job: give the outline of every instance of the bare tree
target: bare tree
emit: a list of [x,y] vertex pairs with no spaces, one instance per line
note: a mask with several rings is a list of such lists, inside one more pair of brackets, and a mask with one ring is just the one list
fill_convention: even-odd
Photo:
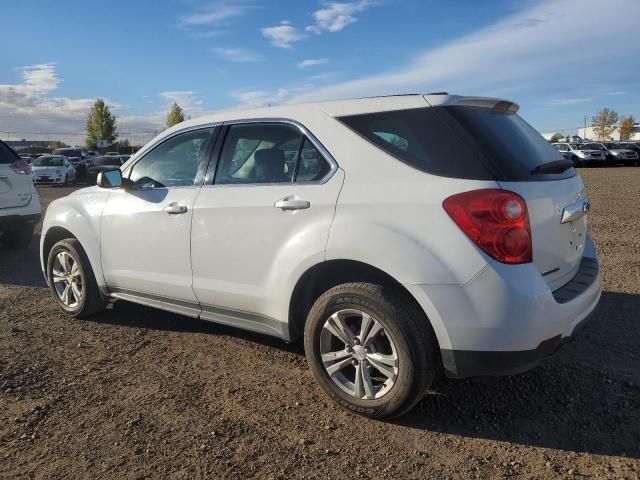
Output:
[[621,118],[619,130],[620,134],[620,141],[628,141],[632,135],[636,121],[632,114]]
[[549,139],[550,143],[556,143],[563,139],[563,137],[561,134],[557,133],[556,133]]
[[592,122],[593,130],[597,140],[602,141],[609,140],[617,127],[618,117],[618,113],[605,107],[593,117]]

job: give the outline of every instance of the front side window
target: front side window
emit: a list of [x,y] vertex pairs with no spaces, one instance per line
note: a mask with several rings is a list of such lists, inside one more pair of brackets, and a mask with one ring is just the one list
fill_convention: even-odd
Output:
[[[177,135],[163,142],[148,153],[132,167],[129,178],[138,188],[160,188],[194,186],[200,165],[207,160],[205,156],[208,144],[213,132],[213,128],[206,128]],[[121,163],[117,156],[117,164]]]
[[280,123],[230,125],[228,129],[217,167],[214,184],[268,184],[316,181],[322,179],[330,170],[330,166],[314,146],[299,129],[292,125]]

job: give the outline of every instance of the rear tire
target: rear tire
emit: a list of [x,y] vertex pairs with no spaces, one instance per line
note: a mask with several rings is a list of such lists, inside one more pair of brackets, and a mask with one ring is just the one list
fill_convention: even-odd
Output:
[[28,247],[33,237],[34,225],[28,225],[19,229],[7,231],[0,239],[6,248],[14,250]]
[[[347,283],[332,288],[318,298],[308,314],[304,336],[305,351],[310,369],[323,390],[343,408],[370,417],[377,418],[399,416],[409,411],[421,400],[439,370],[439,359],[437,342],[433,331],[424,315],[415,308],[403,292],[394,287],[367,283]],[[344,340],[337,336],[332,332],[338,332]],[[348,331],[341,330],[345,325]]]
[[107,301],[100,292],[89,260],[79,241],[73,237],[57,242],[49,252],[46,272],[50,290],[58,304],[67,315],[77,318],[86,318],[104,309]]

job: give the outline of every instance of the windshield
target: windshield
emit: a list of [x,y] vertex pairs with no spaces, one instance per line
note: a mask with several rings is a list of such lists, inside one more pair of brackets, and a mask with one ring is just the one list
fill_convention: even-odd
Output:
[[576,174],[570,169],[561,174],[533,175],[533,171],[542,164],[563,160],[562,154],[545,140],[542,136],[517,114],[496,113],[486,108],[462,106],[445,106],[357,115],[339,118],[340,120],[374,144],[400,160],[428,173],[455,178],[518,180],[541,180],[548,177],[562,178]]
[[589,143],[587,144],[583,144],[581,150],[605,150],[605,148],[603,145],[596,143]]
[[102,165],[115,166],[120,166],[121,162],[119,157],[100,157],[95,160],[94,159],[93,165],[97,165],[98,166]]
[[63,157],[40,157],[33,162],[33,166],[40,167],[63,167]]

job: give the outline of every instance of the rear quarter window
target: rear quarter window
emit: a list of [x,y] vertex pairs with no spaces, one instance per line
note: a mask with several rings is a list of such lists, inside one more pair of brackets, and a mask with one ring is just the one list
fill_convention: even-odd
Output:
[[341,117],[339,120],[377,146],[398,159],[420,170],[442,176],[461,178],[492,179],[492,174],[469,146],[462,142],[450,124],[446,122],[439,108],[422,108],[418,109],[405,110]]
[[339,120],[377,146],[398,159],[420,170],[437,175],[455,178],[510,181],[558,179],[576,175],[572,168],[561,173],[545,174],[532,174],[533,170],[540,165],[563,159],[562,154],[552,146],[532,127],[516,114],[494,113],[490,109],[465,106],[446,106],[394,111],[341,117]]

